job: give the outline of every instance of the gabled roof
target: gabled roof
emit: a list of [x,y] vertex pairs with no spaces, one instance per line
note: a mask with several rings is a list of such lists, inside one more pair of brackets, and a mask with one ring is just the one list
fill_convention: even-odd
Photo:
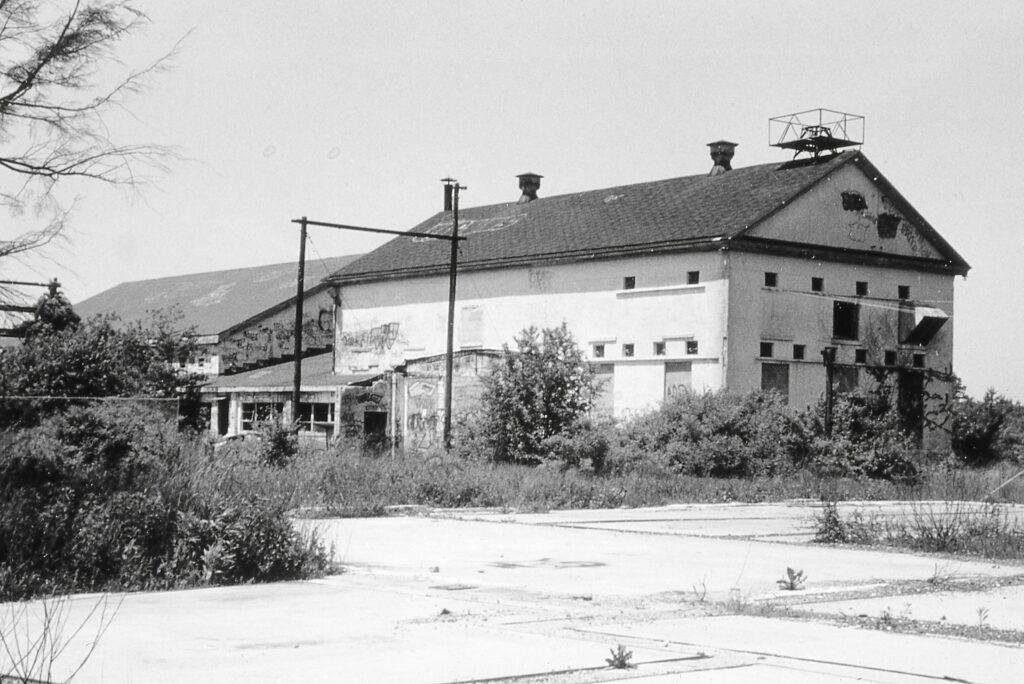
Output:
[[[469,208],[460,210],[460,234],[468,239],[460,243],[459,266],[461,270],[497,268],[557,260],[569,260],[710,247],[720,240],[737,238],[845,164],[856,163],[880,175],[859,151],[848,151],[812,162],[776,163],[740,168],[715,176],[704,174],[543,198],[525,204],[509,203]],[[335,282],[367,281],[445,272],[448,267],[450,250],[448,241],[398,237],[336,272],[329,280]],[[414,227],[411,231],[451,235],[452,212],[441,212]],[[950,261],[967,266],[960,256],[899,196],[908,217],[920,220]]]
[[[297,262],[238,269],[209,272],[122,283],[75,305],[75,311],[84,318],[101,313],[115,313],[124,321],[146,320],[149,311],[177,307],[183,315],[182,328],[195,327],[197,335],[216,335],[253,318],[295,301]],[[324,276],[354,261],[358,254],[307,262],[304,276],[304,285],[307,295],[324,289],[326,285],[321,282]]]

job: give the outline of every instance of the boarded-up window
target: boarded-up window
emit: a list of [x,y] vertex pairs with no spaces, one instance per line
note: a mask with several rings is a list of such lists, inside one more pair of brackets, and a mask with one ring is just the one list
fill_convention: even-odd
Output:
[[761,363],[761,389],[765,391],[774,390],[784,397],[787,402],[789,398],[789,365],[784,363]]
[[692,366],[691,362],[669,362],[665,364],[665,398],[667,399],[684,392],[689,391],[692,387]]
[[480,347],[483,343],[483,312],[481,307],[473,306],[469,306],[461,308],[460,328],[459,343],[461,348],[474,347]]
[[594,372],[595,380],[599,389],[595,397],[592,411],[596,414],[601,415],[611,415],[613,411],[614,387],[614,364],[607,363],[605,364],[593,364],[592,368]]

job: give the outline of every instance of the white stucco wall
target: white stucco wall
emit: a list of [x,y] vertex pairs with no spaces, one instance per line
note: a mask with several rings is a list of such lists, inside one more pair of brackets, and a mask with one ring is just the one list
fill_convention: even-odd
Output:
[[[693,388],[720,388],[725,380],[722,368],[726,291],[720,252],[702,252],[550,265],[549,266],[459,273],[455,322],[455,349],[514,347],[514,337],[527,326],[554,327],[565,321],[588,358],[615,365],[614,412],[620,414],[656,405],[665,395],[665,363],[691,362]],[[342,306],[336,311],[336,372],[355,373],[392,368],[405,360],[444,353],[446,341],[448,278],[441,276],[343,286],[341,293]],[[697,354],[687,354],[686,340],[697,342]],[[698,284],[686,284],[691,271],[700,272]],[[596,344],[604,344],[604,356],[598,359],[593,355]],[[635,289],[623,289],[625,277],[635,278]],[[656,355],[655,342],[664,342],[665,355]],[[625,344],[633,344],[634,356],[624,356]]]

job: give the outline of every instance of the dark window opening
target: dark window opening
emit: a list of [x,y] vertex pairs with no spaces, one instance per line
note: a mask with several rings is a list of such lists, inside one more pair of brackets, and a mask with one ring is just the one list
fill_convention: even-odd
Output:
[[804,360],[806,347],[802,344],[793,344],[793,360]]
[[635,276],[628,276],[623,278],[623,290],[630,290],[635,288],[636,282]]
[[922,372],[908,371],[902,371],[898,374],[897,385],[897,408],[903,431],[914,438],[919,446],[923,438],[924,416],[924,380]]
[[877,221],[877,232],[879,237],[885,239],[894,239],[897,235],[898,229],[900,222],[900,217],[890,214],[883,213],[878,216]]
[[817,292],[823,292],[824,288],[824,278],[820,277],[811,277],[811,287],[812,291]]
[[834,369],[834,382],[836,390],[841,393],[848,393],[857,390],[859,383],[859,369],[855,366],[836,366]]
[[765,358],[773,358],[773,342],[760,342],[760,357]]
[[902,285],[898,285],[898,299],[903,300],[910,300],[910,286]]
[[897,352],[893,350],[887,350],[884,354],[884,362],[886,366],[894,366],[898,364],[898,359]]
[[773,272],[764,272],[764,287],[774,288],[778,287],[778,274]]
[[627,343],[622,345],[622,353],[623,357],[634,357],[634,344],[630,343]]
[[605,355],[605,344],[593,344],[593,358],[603,358]]
[[775,391],[782,395],[788,404],[789,393],[789,368],[788,364],[782,363],[761,363],[761,389],[764,391]]
[[925,354],[921,353],[915,353],[913,356],[912,364],[914,368],[925,368]]
[[662,341],[660,342],[654,342],[654,356],[664,356],[666,353],[666,343]]
[[867,350],[863,349],[855,349],[855,363],[862,364],[867,364]]
[[694,340],[686,340],[686,353],[689,355],[694,355],[698,354],[698,341]]
[[853,302],[839,301],[834,301],[833,312],[833,337],[839,339],[854,340],[858,339],[859,304]]
[[699,284],[700,280],[700,271],[688,271],[687,274],[687,284],[692,285]]
[[847,211],[861,211],[866,210],[867,207],[865,199],[860,193],[851,191],[841,192],[842,208]]
[[868,296],[868,283],[865,281],[857,281],[855,286],[856,296]]

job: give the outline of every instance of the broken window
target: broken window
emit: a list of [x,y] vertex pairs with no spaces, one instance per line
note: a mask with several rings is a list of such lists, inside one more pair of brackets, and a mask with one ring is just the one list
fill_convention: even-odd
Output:
[[759,356],[762,358],[773,358],[773,342],[768,342],[762,341],[760,343]]
[[774,288],[778,287],[778,274],[774,272],[764,272],[764,286],[770,288]]
[[910,300],[910,287],[905,285],[898,285],[898,299],[903,300]]
[[855,363],[862,364],[867,364],[867,349],[855,349]]
[[622,345],[622,353],[623,357],[633,357],[635,349],[633,343],[626,343]]
[[886,350],[884,354],[884,362],[886,366],[893,366],[897,365],[898,359],[897,352],[894,350]]
[[687,285],[694,285],[699,284],[700,280],[700,271],[688,271],[687,274]]
[[686,340],[686,355],[698,355],[698,341],[694,340]]
[[925,354],[920,353],[913,354],[912,366],[915,368],[925,368]]
[[595,358],[603,358],[605,355],[605,344],[593,344],[593,352],[592,356]]
[[859,303],[836,300],[833,306],[833,337],[839,339],[854,340],[858,339]]
[[630,290],[635,288],[636,282],[635,276],[626,276],[623,280],[623,290]]
[[257,429],[260,424],[271,420],[283,413],[284,406],[283,402],[244,402],[242,405],[242,414],[241,429],[244,431],[249,431]]
[[805,345],[801,344],[793,344],[793,360],[805,360]]
[[855,287],[855,291],[857,296],[867,296],[869,291],[868,288],[868,283],[865,281],[856,281]]
[[855,366],[835,366],[833,372],[834,384],[838,392],[843,393],[847,393],[855,391],[859,385],[859,369]]
[[847,211],[861,211],[866,210],[867,207],[865,199],[860,193],[852,191],[841,192],[842,208]]
[[811,288],[813,292],[823,292],[824,288],[824,278],[820,277],[811,277]]
[[891,214],[881,213],[877,219],[877,232],[879,237],[885,239],[891,239],[896,238],[900,221],[900,217]]
[[654,356],[664,356],[666,353],[666,344],[663,340],[658,342],[654,342]]
[[333,429],[334,421],[334,411],[335,405],[331,402],[300,402],[299,407],[299,425],[302,430],[328,431]]
[[789,393],[789,365],[784,363],[761,363],[761,389],[764,391],[777,391],[788,403]]

